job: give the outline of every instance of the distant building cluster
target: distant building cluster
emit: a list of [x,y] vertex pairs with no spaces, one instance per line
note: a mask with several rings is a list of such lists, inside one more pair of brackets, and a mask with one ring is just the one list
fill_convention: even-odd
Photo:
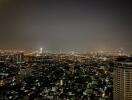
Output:
[[[122,62],[124,63],[119,63],[119,58],[122,58],[120,57],[119,56],[117,61],[117,56],[112,56],[96,54],[82,53],[84,54],[68,53],[53,53],[43,52],[43,49],[39,49],[41,50],[37,52],[24,53],[26,52],[1,52],[0,55],[0,100],[114,100],[124,100],[126,99],[119,99],[122,98],[126,98],[124,97],[130,98],[126,100],[132,100],[131,99],[131,87],[130,83],[132,83],[131,78],[131,68],[128,63]],[[113,86],[115,87],[113,90]]]

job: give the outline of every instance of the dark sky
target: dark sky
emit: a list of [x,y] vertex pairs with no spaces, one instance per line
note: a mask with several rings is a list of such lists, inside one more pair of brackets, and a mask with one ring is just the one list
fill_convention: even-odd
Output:
[[42,47],[48,50],[67,50],[88,51],[93,50],[97,48],[111,48],[116,49],[123,48],[130,51],[132,50],[132,12],[132,3],[126,0],[123,1],[111,0],[58,0],[1,0],[0,5],[0,48],[9,48],[30,49],[34,49]]

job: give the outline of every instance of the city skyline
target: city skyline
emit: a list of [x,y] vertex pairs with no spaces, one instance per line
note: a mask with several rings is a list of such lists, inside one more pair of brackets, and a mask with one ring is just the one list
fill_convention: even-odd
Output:
[[76,0],[76,1],[72,0],[68,1],[58,0],[55,1],[51,0],[46,1],[40,0],[14,0],[10,1],[8,0],[4,1],[5,0],[1,1],[0,14],[0,48],[29,49],[34,49],[42,47],[43,49],[50,50],[68,50],[87,51],[91,51],[97,48],[109,48],[116,49],[123,48],[126,50],[131,51],[132,49],[131,45],[132,45],[131,41],[132,31],[131,27],[132,25],[131,3],[126,1],[107,1],[103,0],[99,1],[95,0],[95,1]]

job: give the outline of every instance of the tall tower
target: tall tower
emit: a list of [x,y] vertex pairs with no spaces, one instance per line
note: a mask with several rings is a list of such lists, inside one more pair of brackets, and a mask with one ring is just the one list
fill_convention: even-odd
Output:
[[121,58],[117,58],[116,63],[114,69],[114,75],[113,86],[114,92],[113,90],[114,96],[114,100],[132,100],[132,57],[119,57]]
[[24,54],[22,53],[17,53],[15,56],[16,62],[18,63],[22,63],[24,58]]
[[42,49],[41,47],[39,52],[41,56],[43,52],[43,48]]

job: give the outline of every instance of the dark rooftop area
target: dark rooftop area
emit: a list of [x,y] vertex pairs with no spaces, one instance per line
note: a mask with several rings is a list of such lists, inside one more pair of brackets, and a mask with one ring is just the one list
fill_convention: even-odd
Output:
[[115,61],[122,62],[132,62],[132,57],[124,56],[119,56],[121,57],[117,57]]

